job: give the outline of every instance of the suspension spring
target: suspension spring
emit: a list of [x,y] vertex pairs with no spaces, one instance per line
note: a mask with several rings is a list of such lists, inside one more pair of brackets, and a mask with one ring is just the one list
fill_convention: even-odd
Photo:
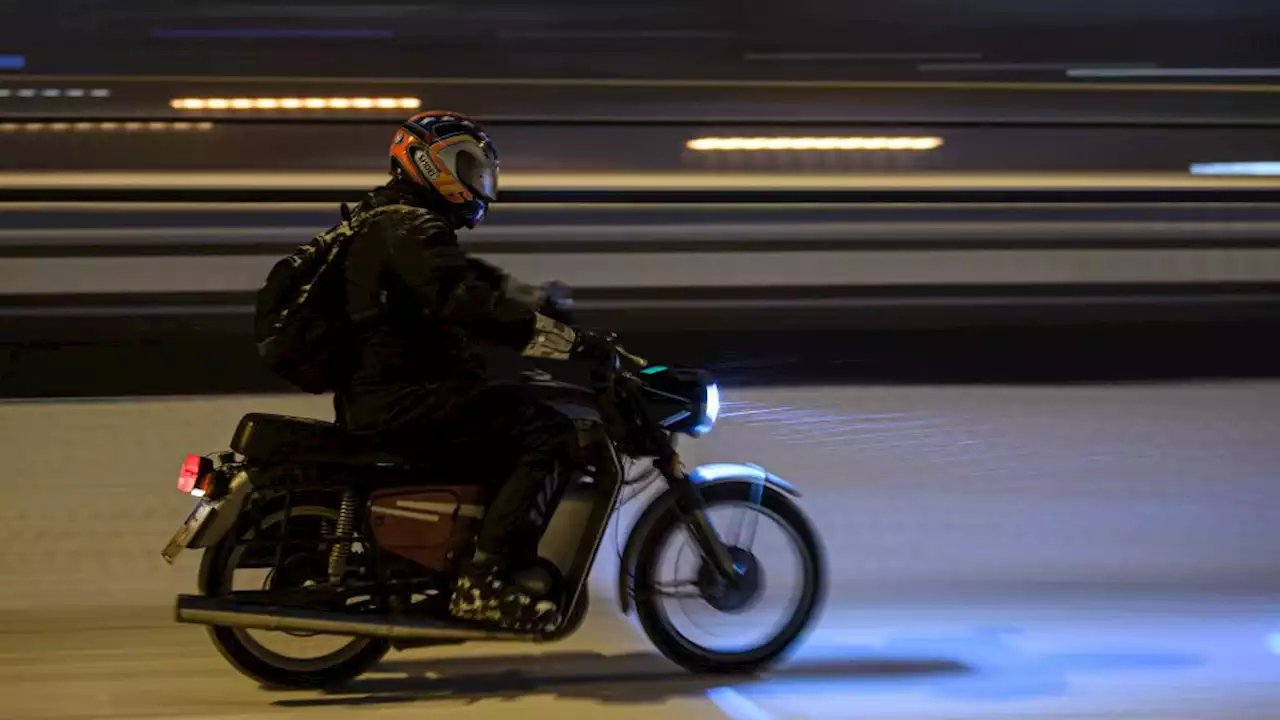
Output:
[[347,561],[351,549],[354,532],[356,509],[356,502],[354,493],[349,490],[344,492],[341,503],[336,529],[334,543],[330,551],[328,568],[329,580],[332,585],[340,585],[345,574]]

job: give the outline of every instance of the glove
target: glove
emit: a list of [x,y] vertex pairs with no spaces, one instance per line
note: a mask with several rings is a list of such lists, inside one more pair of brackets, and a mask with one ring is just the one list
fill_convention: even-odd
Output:
[[529,284],[509,275],[502,275],[500,290],[503,296],[536,311],[546,302],[547,298],[546,286]]
[[574,319],[572,308],[573,303],[570,289],[568,285],[556,281],[543,286],[544,295],[541,306],[536,311],[564,324],[573,325]]
[[569,285],[560,281],[553,281],[543,286],[544,298],[544,302],[556,306],[569,306],[573,304],[572,297],[572,290]]
[[524,357],[564,360],[572,358],[582,359],[610,369],[617,369],[619,365],[619,354],[613,336],[584,330],[577,330],[566,324],[557,321],[538,312],[535,316],[535,325],[533,337],[521,352]]
[[501,275],[499,283],[502,296],[526,308],[541,314],[563,324],[572,324],[571,308],[572,304],[571,292],[568,285],[557,281],[541,285],[528,284],[509,275]]
[[569,326],[541,313],[535,313],[535,325],[532,338],[521,352],[524,357],[566,360],[574,355],[574,350],[578,345],[579,333]]

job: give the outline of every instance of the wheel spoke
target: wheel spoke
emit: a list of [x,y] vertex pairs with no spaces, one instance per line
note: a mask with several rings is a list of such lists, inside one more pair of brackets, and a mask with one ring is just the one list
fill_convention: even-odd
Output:
[[666,598],[677,599],[692,599],[699,600],[703,598],[703,592],[692,582],[688,583],[655,584],[652,589],[653,594]]
[[697,589],[698,585],[696,580],[683,580],[677,581],[654,583],[654,589],[666,592],[674,592],[678,589],[687,588]]
[[749,490],[723,489],[708,497],[705,527],[718,529],[723,545],[742,574],[742,583],[720,583],[719,574],[701,551],[688,526],[676,517],[665,539],[657,541],[641,566],[649,569],[636,577],[648,589],[638,606],[646,630],[664,653],[689,667],[754,667],[777,656],[803,632],[817,600],[818,573],[813,546],[805,540],[802,527],[783,505],[761,502]]
[[[335,511],[319,506],[301,506],[272,514],[247,535],[240,537],[224,559],[218,593],[224,597],[237,592],[237,579],[249,580],[256,589],[249,591],[261,593],[275,590],[305,592],[314,582],[298,563],[307,563],[308,558],[321,556],[324,544],[325,526],[332,524]],[[366,650],[381,652],[379,642],[366,638],[322,638],[311,632],[285,631],[264,631],[230,628],[219,642],[233,644],[235,651],[252,658],[251,662],[273,672],[304,673],[323,673],[351,662],[363,664]],[[274,555],[283,561],[257,567],[240,565],[253,544],[264,545],[268,564]],[[257,569],[264,580],[242,577],[239,572]],[[357,605],[370,603],[355,596],[342,602],[357,601]]]

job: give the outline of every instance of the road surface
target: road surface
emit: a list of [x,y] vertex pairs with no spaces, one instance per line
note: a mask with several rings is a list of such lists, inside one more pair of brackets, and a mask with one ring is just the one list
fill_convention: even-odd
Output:
[[689,461],[756,460],[802,488],[802,502],[827,543],[831,588],[822,618],[794,659],[766,677],[693,678],[657,659],[634,627],[615,612],[609,594],[615,562],[606,553],[593,580],[594,612],[581,633],[553,647],[483,646],[392,655],[379,670],[339,693],[279,692],[260,689],[225,665],[199,628],[174,625],[167,606],[173,594],[191,590],[196,557],[165,567],[157,552],[190,503],[171,488],[182,453],[222,447],[238,415],[250,409],[325,416],[325,399],[282,396],[0,403],[7,472],[0,494],[0,718],[325,718],[371,712],[375,717],[448,717],[787,718],[1052,718],[1271,719],[1280,705],[1280,533],[1276,521],[1280,383],[1237,382],[1037,387],[867,387],[726,391],[726,412],[715,434],[686,448]]

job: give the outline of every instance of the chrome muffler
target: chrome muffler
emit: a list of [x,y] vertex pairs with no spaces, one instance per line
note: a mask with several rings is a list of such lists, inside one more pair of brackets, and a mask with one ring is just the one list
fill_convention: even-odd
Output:
[[400,618],[383,615],[361,616],[345,613],[320,611],[237,602],[197,595],[179,595],[176,602],[175,617],[179,623],[210,625],[270,631],[304,632],[316,634],[385,638],[394,641],[438,641],[442,642],[489,641],[539,641],[541,634],[526,633],[452,625],[441,620]]

